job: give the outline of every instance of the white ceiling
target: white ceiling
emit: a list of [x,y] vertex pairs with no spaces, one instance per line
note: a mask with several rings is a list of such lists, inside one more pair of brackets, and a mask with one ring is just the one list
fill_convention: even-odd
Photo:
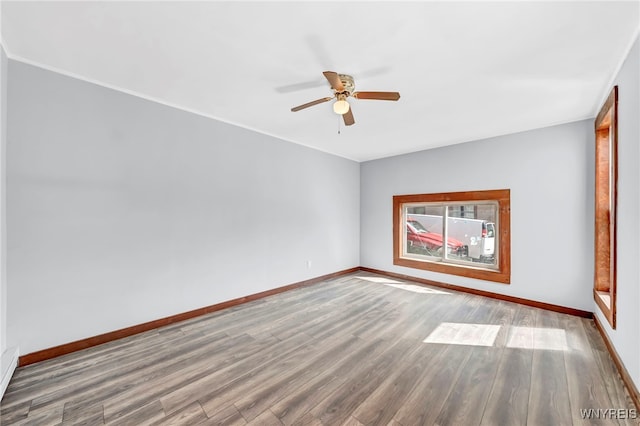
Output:
[[[11,58],[28,62],[304,145],[361,161],[594,117],[640,26],[640,1],[611,2],[483,2],[210,2],[110,2],[2,1],[2,43]],[[291,107],[333,94],[321,73],[326,70],[354,75],[357,91],[400,91],[399,102],[360,100],[351,101],[356,124],[346,129],[328,102],[293,114]]]

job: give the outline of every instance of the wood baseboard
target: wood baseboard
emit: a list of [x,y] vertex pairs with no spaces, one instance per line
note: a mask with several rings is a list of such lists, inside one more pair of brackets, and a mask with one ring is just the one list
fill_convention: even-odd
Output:
[[593,318],[596,328],[602,337],[609,353],[620,375],[622,380],[626,387],[629,394],[636,408],[640,413],[640,393],[638,389],[635,385],[630,375],[613,345],[609,337],[605,331],[596,314]]
[[360,270],[399,279],[411,281],[422,284],[472,294],[529,306],[566,314],[587,318],[593,318],[592,312],[537,301],[511,296],[495,293],[454,285],[439,282],[381,270],[365,267],[360,267]]
[[301,287],[311,285],[329,279],[360,271],[364,271],[441,288],[478,295],[553,311],[588,318],[594,317],[591,312],[510,296],[463,287],[386,271],[365,267],[355,267],[310,279],[228,301],[144,323],[106,333],[34,352],[21,356],[18,365],[23,366],[39,362],[102,344],[115,340],[148,331],[171,324],[200,316],[248,302]]
[[18,366],[24,366],[92,347],[115,340],[158,328],[259,299],[298,288],[315,284],[322,281],[361,271],[414,282],[420,284],[483,296],[571,315],[587,318],[592,318],[599,332],[638,411],[640,411],[640,393],[634,383],[598,319],[596,315],[591,312],[511,296],[443,283],[426,279],[365,267],[354,267],[258,293],[156,320],[72,342],[24,355],[18,358]]
[[95,336],[27,354],[19,357],[18,365],[21,367],[81,350],[133,335],[148,331],[178,322],[190,319],[224,309],[298,288],[315,284],[321,281],[338,277],[359,271],[359,267],[352,268],[321,276],[261,292],[182,313]]

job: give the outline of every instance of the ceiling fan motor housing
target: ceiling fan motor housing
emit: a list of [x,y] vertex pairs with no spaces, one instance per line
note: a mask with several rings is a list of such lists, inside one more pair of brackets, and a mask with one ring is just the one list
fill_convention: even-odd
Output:
[[344,92],[342,93],[346,92],[347,96],[349,96],[354,92],[355,88],[354,80],[352,76],[344,74],[338,74],[338,76],[344,88]]

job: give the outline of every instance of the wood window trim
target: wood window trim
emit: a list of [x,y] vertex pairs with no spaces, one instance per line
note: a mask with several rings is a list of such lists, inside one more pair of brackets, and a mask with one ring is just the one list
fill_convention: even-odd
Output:
[[[424,194],[398,195],[393,196],[393,261],[395,265],[490,281],[506,284],[510,284],[510,190],[506,189],[495,190]],[[449,264],[438,262],[423,261],[402,257],[403,235],[406,231],[403,226],[403,205],[409,203],[432,202],[468,202],[471,201],[498,201],[498,270],[481,269],[470,266]]]
[[594,123],[595,131],[595,173],[594,240],[594,283],[593,294],[595,302],[613,329],[616,329],[617,257],[617,213],[618,147],[618,87],[614,86],[599,112]]

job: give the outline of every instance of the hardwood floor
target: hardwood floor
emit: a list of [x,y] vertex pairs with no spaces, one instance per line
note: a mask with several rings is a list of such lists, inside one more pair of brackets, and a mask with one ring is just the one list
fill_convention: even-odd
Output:
[[[628,419],[583,419],[581,409],[633,409],[603,342],[591,320],[462,293],[411,284],[365,272],[360,272],[270,297],[26,367],[17,370],[0,405],[0,425],[112,424],[117,425],[420,425],[527,425],[638,424]],[[616,412],[618,417],[635,412]]]

